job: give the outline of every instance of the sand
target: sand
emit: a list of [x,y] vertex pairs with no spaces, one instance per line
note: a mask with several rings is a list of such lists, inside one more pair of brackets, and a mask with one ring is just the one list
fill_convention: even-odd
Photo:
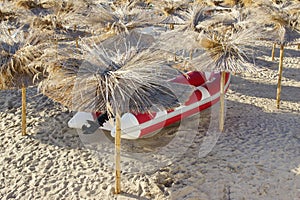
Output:
[[[82,135],[79,131],[68,128],[67,123],[74,113],[38,93],[36,87],[28,88],[28,103],[27,128],[28,136],[21,136],[21,91],[0,91],[0,199],[172,199],[243,200],[269,199],[296,200],[300,198],[300,51],[295,47],[287,47],[285,52],[282,88],[282,100],[280,109],[275,108],[275,99],[277,79],[278,51],[275,61],[271,61],[270,55],[259,55],[258,64],[268,67],[254,75],[242,74],[232,76],[231,86],[226,95],[226,111],[225,129],[222,134],[213,135],[212,126],[216,124],[214,113],[218,109],[218,105],[196,117],[182,122],[180,126],[175,126],[162,131],[165,139],[168,137],[175,141],[169,148],[153,152],[154,148],[138,150],[145,153],[135,154],[131,152],[138,149],[130,148],[130,143],[123,147],[130,153],[123,152],[122,173],[122,195],[113,195],[114,179],[112,156],[112,144],[105,135],[97,132],[92,135]],[[175,136],[177,129],[181,133]],[[174,159],[169,153],[173,151]],[[212,141],[207,142],[205,138]]]

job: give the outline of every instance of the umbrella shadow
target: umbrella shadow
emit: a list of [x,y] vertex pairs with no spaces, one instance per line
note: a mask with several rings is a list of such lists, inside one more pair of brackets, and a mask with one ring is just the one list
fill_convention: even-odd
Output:
[[[70,112],[64,107],[59,104],[54,102],[47,97],[43,95],[39,94],[36,87],[35,86],[27,88],[26,100],[26,109],[27,137],[36,139],[45,144],[67,148],[80,148],[83,146],[81,141],[76,130],[68,128],[67,123],[72,116],[72,113]],[[19,126],[21,132],[21,112],[22,108],[21,95],[21,90],[4,90],[0,92],[0,112],[4,118],[9,115],[10,116],[8,120],[13,120],[14,126]]]
[[255,58],[255,62],[256,66],[258,66],[260,68],[268,68],[266,69],[276,70],[277,72],[278,68],[278,63],[275,61],[269,61],[265,59],[257,58]]
[[[70,112],[68,109],[53,101],[47,97],[41,94],[39,94],[36,87],[29,87],[27,90],[27,128],[28,136],[40,141],[42,143],[49,145],[67,148],[83,148],[84,146],[89,147],[89,143],[96,142],[92,136],[92,142],[84,140],[89,139],[90,135],[91,134],[83,135],[82,130],[74,129],[68,127],[68,121],[72,118],[74,113]],[[168,145],[177,135],[178,129],[186,122],[196,120],[202,122],[204,118],[207,119],[210,115],[209,109],[208,109],[199,115],[184,119],[180,122],[174,123],[162,129],[157,133],[146,138],[142,138],[137,140],[130,140],[122,139],[122,149],[128,152],[141,153],[145,153],[154,152],[159,149]],[[0,102],[1,103],[0,112],[15,114],[18,116],[20,123],[21,115],[21,90],[8,90],[6,91],[1,91]],[[114,139],[108,131],[98,131],[94,134],[101,134],[101,143],[106,138],[107,145],[114,145]],[[181,130],[183,135],[185,130]],[[20,124],[20,130],[21,128],[21,122]]]
[[[271,46],[260,45],[256,45],[258,46],[252,47],[254,51],[255,51],[257,55],[267,57],[271,57],[272,50],[272,46],[270,45]],[[278,54],[279,56],[279,51]],[[275,52],[276,54],[276,51]]]
[[0,99],[0,112],[9,113],[14,113],[18,110],[16,109],[21,106],[21,91],[17,90],[2,90],[4,91],[0,91],[1,92]]
[[283,66],[283,77],[299,82],[300,82],[300,76],[296,74],[299,74],[299,69],[300,71],[299,67],[298,69],[296,68],[284,68]]
[[[285,46],[284,51],[284,57],[299,57],[300,52],[299,50],[291,49],[287,46]],[[279,57],[279,50],[277,47],[275,51],[275,56],[278,57]]]
[[[195,196],[199,196],[203,195],[207,199],[222,199],[224,196],[229,195],[228,199],[233,198],[226,188],[234,188],[241,191],[248,189],[238,185],[240,181],[252,177],[256,180],[257,187],[265,181],[265,175],[274,180],[287,176],[282,171],[295,168],[300,162],[298,154],[300,138],[298,132],[300,126],[297,122],[300,116],[294,113],[276,112],[272,113],[266,112],[261,108],[253,105],[234,101],[226,100],[227,108],[224,131],[220,136],[217,143],[212,150],[207,156],[199,158],[198,155],[199,148],[191,149],[185,153],[184,157],[170,166],[173,170],[172,176],[181,178],[174,178],[175,185],[171,188],[171,193],[172,199],[187,199]],[[258,161],[262,168],[256,168],[254,162]],[[185,176],[181,175],[183,170],[186,172]],[[182,192],[185,190],[190,190],[189,193]],[[270,158],[266,155],[272,155]],[[264,174],[261,174],[263,170]]]
[[[299,70],[300,69],[291,67],[290,65],[294,65],[299,64],[299,61],[298,63],[296,59],[294,64],[293,60],[287,60],[289,61],[284,61],[283,66],[283,72],[282,76],[289,79],[297,81],[300,81],[300,77],[296,75],[299,71]],[[263,69],[264,68],[271,70],[275,72],[275,74],[278,74],[278,69],[279,65],[278,60],[273,61],[269,61],[265,59],[257,58],[255,60],[257,66]],[[294,57],[296,57],[295,55]]]
[[33,130],[31,137],[45,144],[69,149],[80,149],[85,147],[82,142],[76,129],[72,129],[68,127],[68,121],[72,118],[73,114],[65,108],[60,105],[55,103],[48,99],[49,102],[45,110],[39,109],[37,114],[39,119],[39,123],[30,123],[30,117],[29,122],[27,126],[28,128]]
[[[272,50],[272,46],[262,46],[258,45],[258,46],[253,48],[256,53],[260,56],[271,57]],[[290,46],[285,46],[284,49],[284,57],[298,57],[299,55],[299,50],[295,49],[291,49]],[[280,46],[278,45],[277,44],[275,50],[274,55],[275,59],[278,58],[279,58],[280,50]]]
[[150,200],[151,198],[142,197],[137,195],[132,194],[125,192],[120,192],[122,193],[118,195],[121,199],[125,198],[132,199],[147,200]]
[[[262,98],[276,99],[276,97],[277,85],[266,84],[264,83],[260,83],[244,79],[240,77],[236,76],[235,75],[232,79],[232,83],[230,87],[230,89],[234,91],[248,96],[252,96]],[[293,86],[286,86],[282,85],[281,98],[282,100],[287,101],[295,102],[299,102],[299,95],[298,93],[299,87]],[[254,91],[253,88],[257,88]]]
[[[27,116],[27,136],[36,139],[45,144],[67,148],[81,148],[82,146],[80,139],[77,132],[75,130],[68,128],[67,123],[72,116],[72,113],[68,109],[53,101],[47,97],[43,95],[38,92],[36,87],[28,87],[27,90],[27,100],[26,104]],[[0,91],[5,95],[1,95],[0,102],[4,99],[4,106],[0,106],[0,112],[11,113],[18,115],[18,119],[21,119],[21,90],[15,90],[13,91]],[[21,128],[21,122],[20,124],[20,130]]]

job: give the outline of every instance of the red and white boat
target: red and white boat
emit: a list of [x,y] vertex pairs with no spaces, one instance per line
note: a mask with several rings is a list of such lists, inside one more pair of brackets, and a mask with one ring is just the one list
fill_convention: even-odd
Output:
[[[188,84],[195,86],[195,90],[188,100],[183,105],[171,110],[165,110],[154,113],[124,113],[121,118],[121,127],[122,133],[121,137],[127,139],[137,139],[151,136],[158,132],[163,128],[175,123],[183,119],[196,114],[210,107],[218,102],[220,97],[220,83],[221,73],[192,71],[192,72],[187,73],[187,76],[182,75],[173,80],[171,80],[177,83]],[[94,113],[77,112],[74,116],[68,123],[68,126],[72,128],[82,128],[83,125],[88,125],[87,120],[95,121],[100,114]],[[107,120],[100,128],[111,132],[111,134],[114,138],[115,132],[114,122],[111,120]],[[230,81],[230,73],[226,73],[225,84],[225,90],[228,89]]]

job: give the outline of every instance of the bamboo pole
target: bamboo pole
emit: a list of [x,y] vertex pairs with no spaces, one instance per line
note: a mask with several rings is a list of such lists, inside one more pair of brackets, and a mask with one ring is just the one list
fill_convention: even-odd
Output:
[[219,118],[220,116],[219,123],[219,130],[222,132],[224,128],[224,124],[225,118],[224,120],[225,116],[224,118],[225,112],[225,92],[224,88],[225,84],[226,72],[224,71],[221,72],[220,89],[220,114]]
[[272,49],[272,54],[271,52],[272,60],[273,62],[274,60],[275,53],[276,43],[274,43]]
[[116,116],[116,126],[115,143],[115,168],[116,166],[115,173],[115,179],[116,177],[115,184],[115,192],[116,194],[120,194],[121,192],[121,161],[120,163],[121,155],[121,122],[120,115],[117,111]]
[[282,73],[283,67],[283,62],[284,50],[284,46],[282,43],[280,46],[280,59],[279,63],[278,76],[277,93],[276,102],[276,106],[279,110],[280,106],[280,102],[281,88]]
[[25,136],[26,134],[26,88],[24,85],[22,88],[22,136]]

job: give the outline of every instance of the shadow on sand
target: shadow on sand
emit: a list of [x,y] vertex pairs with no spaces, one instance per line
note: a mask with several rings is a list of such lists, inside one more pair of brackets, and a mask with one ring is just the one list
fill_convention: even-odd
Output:
[[[230,87],[230,89],[236,92],[249,96],[257,97],[262,98],[276,99],[276,97],[277,85],[266,84],[264,83],[260,83],[244,79],[240,77],[236,76],[235,75],[232,79],[232,83]],[[295,102],[299,102],[300,96],[299,90],[300,88],[295,86],[286,86],[282,85],[281,98],[282,100],[287,101]],[[287,69],[287,71],[289,70],[291,69]],[[255,88],[255,90],[252,89]],[[289,95],[292,94],[294,95]]]

